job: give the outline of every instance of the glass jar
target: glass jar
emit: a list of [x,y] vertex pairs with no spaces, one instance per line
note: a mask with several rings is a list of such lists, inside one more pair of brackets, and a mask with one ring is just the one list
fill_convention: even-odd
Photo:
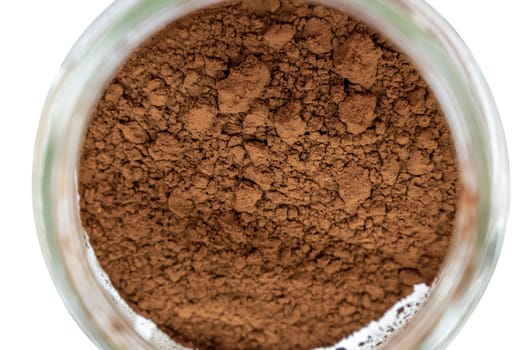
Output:
[[[318,0],[323,4],[340,9],[369,24],[388,37],[411,58],[436,95],[446,115],[454,139],[463,185],[457,216],[454,239],[446,261],[427,301],[407,326],[386,344],[387,349],[442,349],[449,343],[473,310],[485,290],[496,264],[502,243],[509,203],[509,172],[505,140],[495,104],[489,89],[478,67],[464,43],[445,20],[427,4],[418,0]],[[98,281],[88,263],[88,251],[80,220],[76,177],[80,151],[93,108],[111,77],[134,48],[162,26],[195,10],[220,1],[213,0],[122,0],[114,3],[87,29],[66,58],[45,103],[36,144],[33,174],[33,191],[34,211],[42,250],[55,283],[65,303],[80,326],[101,349],[156,349],[153,344],[140,335]]]

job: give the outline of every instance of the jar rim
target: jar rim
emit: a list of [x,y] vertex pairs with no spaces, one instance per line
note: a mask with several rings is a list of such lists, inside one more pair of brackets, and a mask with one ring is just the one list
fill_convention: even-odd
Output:
[[[438,99],[450,126],[459,163],[463,187],[457,217],[455,237],[441,273],[427,302],[397,337],[393,337],[385,346],[394,349],[442,349],[451,341],[478,303],[491,277],[500,253],[509,207],[509,169],[507,151],[503,130],[495,103],[486,81],[467,47],[450,25],[427,3],[415,0],[316,0],[316,2],[344,11],[374,27],[403,50],[417,67]],[[154,348],[136,333],[98,284],[85,259],[85,248],[76,197],[76,169],[81,145],[92,109],[108,80],[136,46],[162,26],[200,8],[222,1],[218,0],[119,0],[108,7],[83,34],[67,56],[45,102],[36,143],[33,170],[33,202],[35,219],[43,253],[54,281],[68,308],[87,335],[101,348]]]

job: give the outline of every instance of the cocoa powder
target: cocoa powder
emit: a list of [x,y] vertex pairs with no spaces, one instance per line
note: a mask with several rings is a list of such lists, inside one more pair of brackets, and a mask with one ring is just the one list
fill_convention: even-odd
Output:
[[163,29],[134,52],[113,79],[98,104],[88,130],[79,167],[79,191],[82,222],[100,264],[121,296],[138,313],[150,319],[178,343],[200,349],[306,349],[330,345],[378,318],[398,300],[411,293],[414,283],[432,283],[447,252],[456,208],[458,175],[450,133],[434,96],[410,61],[374,30],[340,12],[323,6],[285,0],[265,0],[225,4],[193,13]]

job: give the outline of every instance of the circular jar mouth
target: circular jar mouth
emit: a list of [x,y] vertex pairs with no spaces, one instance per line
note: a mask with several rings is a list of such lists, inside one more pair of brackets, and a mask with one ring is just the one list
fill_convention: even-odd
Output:
[[[428,299],[405,328],[384,345],[389,349],[442,349],[452,340],[479,301],[490,279],[500,253],[509,205],[509,175],[506,145],[497,110],[490,91],[478,67],[464,43],[445,20],[426,3],[415,0],[317,0],[316,2],[347,12],[381,32],[406,53],[428,83],[443,109],[452,133],[461,174],[462,188],[458,208],[453,241],[443,267]],[[196,10],[222,1],[214,0],[122,0],[114,3],[91,25],[77,42],[64,62],[44,106],[36,143],[33,174],[33,192],[34,212],[42,250],[55,283],[70,312],[89,337],[101,348],[132,348],[155,349],[153,345],[137,333],[96,279],[88,263],[86,242],[79,216],[76,172],[80,152],[93,107],[116,70],[138,44],[165,25]]]

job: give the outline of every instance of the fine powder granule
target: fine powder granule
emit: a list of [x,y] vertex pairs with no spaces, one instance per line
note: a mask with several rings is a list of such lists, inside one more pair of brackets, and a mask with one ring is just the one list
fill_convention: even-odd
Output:
[[415,68],[382,36],[347,15],[324,6],[289,0],[263,0],[224,4],[196,12],[169,25],[138,47],[111,81],[96,108],[83,147],[78,176],[82,223],[98,260],[118,292],[134,311],[149,319],[180,344],[200,349],[306,349],[331,345],[378,318],[419,283],[432,283],[446,254],[453,228],[458,192],[458,172],[449,130],[436,100]]

